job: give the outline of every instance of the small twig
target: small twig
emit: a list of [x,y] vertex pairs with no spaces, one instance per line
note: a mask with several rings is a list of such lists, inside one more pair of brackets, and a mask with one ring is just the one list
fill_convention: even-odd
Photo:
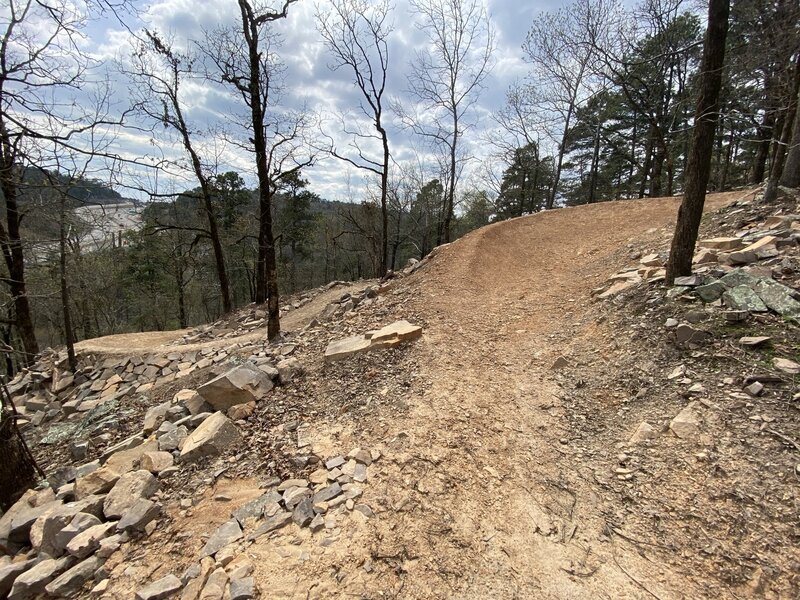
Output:
[[765,429],[765,431],[769,432],[782,440],[787,443],[791,445],[798,451],[800,451],[800,445],[792,439],[785,435],[779,432],[772,429]]
[[643,590],[649,594],[657,600],[663,600],[662,598],[653,592],[649,589],[641,582],[635,578],[627,571],[621,566],[612,549],[612,558],[619,569],[630,579],[635,583]]

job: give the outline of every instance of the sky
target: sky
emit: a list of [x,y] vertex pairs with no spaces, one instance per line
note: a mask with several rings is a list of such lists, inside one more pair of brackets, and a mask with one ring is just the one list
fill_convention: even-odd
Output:
[[[319,128],[334,138],[338,148],[345,148],[349,140],[342,131],[339,114],[349,123],[356,119],[359,97],[351,71],[330,69],[331,58],[317,29],[315,13],[327,11],[327,3],[301,0],[289,8],[288,18],[275,23],[273,29],[284,39],[277,52],[285,67],[285,91],[280,100],[281,110],[306,109],[321,115]],[[557,8],[558,4],[550,0],[523,3],[516,0],[488,0],[486,6],[496,38],[493,67],[471,115],[475,125],[465,135],[464,146],[472,158],[462,177],[463,184],[478,184],[491,150],[485,141],[492,126],[491,115],[503,106],[508,87],[525,76],[527,70],[521,47],[531,23],[538,12]],[[139,21],[128,19],[128,26],[134,29],[144,26],[170,36],[177,46],[192,47],[192,42],[203,38],[204,32],[228,24],[235,25],[238,9],[235,0],[208,2],[193,0],[158,0],[142,7]],[[403,103],[409,103],[407,78],[414,51],[424,43],[423,35],[415,25],[416,16],[406,0],[396,0],[391,19],[395,27],[389,39],[388,97]],[[239,100],[199,80],[187,83],[185,100],[188,119],[197,131],[212,127],[231,131],[236,128],[227,117],[243,109]],[[323,157],[304,172],[312,190],[330,200],[361,200],[367,192],[362,173],[331,157]],[[125,62],[130,52],[131,34],[117,22],[108,19],[90,24],[84,48],[106,64]],[[216,134],[205,137],[204,154],[218,157],[222,170],[238,170],[252,186],[255,181],[252,158]],[[116,142],[120,152],[128,156],[169,154],[178,152],[165,135],[154,137],[143,132],[122,131]],[[390,110],[388,117],[390,146],[395,161],[413,160],[415,153],[430,158],[423,141],[402,127]],[[183,188],[185,182],[161,176],[158,191],[176,191],[164,188]],[[117,103],[124,104],[128,95],[128,84],[116,77]],[[312,135],[322,139],[316,127]]]

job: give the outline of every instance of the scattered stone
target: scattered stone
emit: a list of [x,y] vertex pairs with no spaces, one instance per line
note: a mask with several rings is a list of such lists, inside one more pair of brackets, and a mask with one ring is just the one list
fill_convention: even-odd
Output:
[[340,456],[335,456],[337,457],[332,458],[325,462],[325,467],[330,470],[337,468],[345,464],[346,461],[344,457]]
[[795,375],[800,373],[800,364],[794,361],[788,359],[775,357],[773,360],[773,364],[775,368],[785,373]]
[[235,367],[208,382],[197,389],[198,394],[217,411],[225,411],[234,405],[255,402],[261,398],[273,388],[273,383],[265,373],[250,363],[246,363]]
[[752,396],[755,397],[759,396],[764,390],[764,385],[757,381],[745,387],[745,391]]
[[256,406],[255,402],[250,402],[248,403],[235,405],[228,409],[227,413],[229,418],[234,421],[243,420],[249,417],[254,413]]
[[240,578],[232,578],[230,582],[230,600],[252,600],[255,596],[255,580],[251,577],[244,577]]
[[293,510],[292,517],[295,523],[302,527],[308,526],[315,516],[313,508],[314,502],[311,498],[307,497],[300,501]]
[[342,488],[339,483],[334,483],[331,485],[326,487],[314,494],[313,499],[313,503],[326,502],[338,496],[342,493]]
[[135,596],[136,600],[161,600],[170,597],[183,587],[181,581],[174,574],[170,574],[154,582],[137,592]]
[[211,573],[208,578],[199,597],[199,600],[223,600],[228,582],[228,577],[223,568],[218,568]]
[[140,498],[123,514],[121,518],[116,524],[117,531],[139,532],[144,531],[145,527],[159,515],[161,510],[160,505],[148,499]]
[[78,592],[88,580],[92,578],[97,570],[102,566],[103,562],[100,558],[93,556],[79,563],[72,567],[45,586],[45,589],[48,595],[59,597],[69,597]]
[[68,543],[66,549],[69,554],[80,559],[85,558],[94,552],[99,548],[101,540],[107,537],[117,524],[112,523],[102,523],[89,528],[76,536]]
[[726,290],[725,284],[720,281],[714,281],[704,285],[697,286],[694,291],[701,300],[706,303],[710,303],[720,299]]
[[739,339],[739,344],[749,348],[753,348],[761,346],[770,342],[771,338],[767,336],[744,336]]
[[152,473],[157,474],[174,465],[174,460],[173,456],[170,452],[158,451],[156,452],[148,452],[143,454],[139,464],[140,468],[148,471]]
[[221,412],[217,412],[206,418],[203,422],[185,441],[180,456],[182,462],[192,462],[206,456],[220,455],[232,445],[238,442],[241,438],[241,434],[235,424]]
[[143,428],[143,434],[148,435],[160,427],[160,425],[164,422],[167,412],[172,405],[168,402],[166,402],[149,408],[145,414]]
[[665,323],[665,328],[669,329],[673,329],[679,325],[679,321],[673,318],[668,318]]
[[108,493],[114,486],[120,478],[120,474],[116,471],[108,467],[101,467],[83,476],[78,476],[75,483],[75,495],[78,500],[92,495]]
[[226,546],[242,538],[242,530],[237,519],[231,519],[219,527],[211,536],[201,551],[201,557],[212,556]]
[[675,277],[674,284],[675,286],[692,287],[703,285],[704,281],[704,277],[700,275],[691,275],[687,276],[683,276]]
[[699,432],[701,422],[699,417],[696,412],[697,402],[692,401],[688,404],[677,416],[673,418],[670,424],[670,429],[678,438],[689,440],[696,438]]
[[117,519],[122,517],[139,499],[151,497],[159,488],[158,480],[148,470],[138,470],[122,476],[105,498],[103,511],[107,519]]
[[762,279],[754,287],[755,292],[767,307],[779,315],[786,317],[793,317],[800,316],[800,303],[793,298],[794,290],[775,281]]
[[8,600],[20,600],[34,597],[44,593],[46,585],[62,573],[73,566],[77,561],[76,557],[66,556],[59,559],[49,559],[43,560],[17,577],[8,596]]
[[697,241],[699,246],[712,249],[730,251],[737,250],[743,247],[743,244],[741,239],[734,237],[718,237],[720,238],[715,238]]
[[729,308],[735,311],[762,312],[767,312],[768,308],[757,294],[749,287],[745,285],[739,285],[729,289],[723,293],[722,298],[723,303]]
[[343,359],[358,353],[364,352],[379,348],[393,347],[405,341],[416,339],[422,335],[422,327],[411,325],[408,321],[400,320],[373,333],[333,341],[328,344],[325,353],[325,363]]
[[281,384],[285,385],[292,381],[297,376],[302,373],[303,367],[297,358],[287,358],[280,361],[276,366]]
[[292,522],[292,513],[281,511],[268,518],[247,538],[250,540],[254,540],[259,537],[281,528]]
[[35,564],[35,560],[24,560],[26,561],[12,562],[0,567],[0,597],[4,597],[12,588],[17,578]]
[[687,324],[680,324],[676,329],[676,340],[678,344],[695,344],[707,341],[712,336],[708,332],[695,328]]
[[375,515],[371,508],[365,504],[355,504],[353,510],[358,512],[362,514],[368,518],[373,518]]

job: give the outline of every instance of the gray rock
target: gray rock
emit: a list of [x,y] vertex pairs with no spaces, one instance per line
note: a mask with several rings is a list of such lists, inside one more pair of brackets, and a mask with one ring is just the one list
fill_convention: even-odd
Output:
[[242,538],[242,530],[237,520],[232,519],[220,526],[210,537],[200,553],[200,557],[212,556],[226,546]]
[[740,267],[729,272],[719,279],[728,288],[734,288],[740,286],[746,286],[752,288],[758,283],[759,279]]
[[312,493],[310,489],[306,488],[295,487],[287,490],[283,493],[283,501],[287,509],[292,510],[303,499],[311,497]]
[[226,411],[233,405],[257,401],[273,388],[273,384],[270,378],[262,371],[253,365],[248,363],[235,367],[208,382],[197,389],[198,394],[217,411]]
[[35,560],[26,560],[28,561],[13,562],[3,566],[0,566],[0,597],[4,597],[8,594],[16,580],[21,574],[25,572],[35,564]]
[[171,407],[171,402],[166,402],[149,408],[145,414],[143,428],[143,434],[148,435],[160,427],[166,417],[168,411]]
[[172,574],[169,574],[138,591],[135,596],[135,600],[161,600],[170,597],[182,588],[182,581]]
[[734,311],[763,312],[767,312],[768,308],[757,294],[749,287],[745,285],[741,285],[728,289],[722,296],[723,304]]
[[146,525],[154,519],[160,514],[161,508],[160,504],[144,498],[140,498],[123,514],[121,519],[117,523],[115,528],[119,531],[126,531],[130,532],[137,531],[144,531]]
[[281,384],[285,385],[302,373],[303,369],[301,364],[297,358],[287,358],[282,360],[277,364],[277,368]]
[[77,472],[76,468],[70,465],[71,466],[63,466],[58,468],[51,473],[47,479],[52,489],[56,490],[66,484],[74,481],[77,476]]
[[682,439],[689,440],[695,439],[699,433],[701,421],[697,411],[698,402],[694,401],[688,404],[680,413],[673,418],[670,424],[670,430],[678,437]]
[[265,494],[260,497],[245,504],[232,512],[232,515],[243,527],[248,519],[256,518],[260,518],[263,513],[264,507],[270,504],[278,503],[281,499],[281,495],[273,491]]
[[248,540],[254,540],[261,536],[281,528],[292,522],[292,513],[288,512],[279,512],[264,521],[248,538]]
[[794,290],[775,281],[766,279],[758,282],[754,289],[756,293],[768,308],[780,315],[786,317],[791,317],[800,316],[800,302],[794,299]]
[[159,450],[163,452],[168,452],[179,449],[187,438],[188,436],[188,429],[184,426],[173,426],[172,429],[161,435],[158,439]]
[[299,502],[293,510],[292,517],[295,523],[302,527],[309,525],[315,516],[315,513],[313,509],[314,501],[310,498],[307,497]]
[[58,507],[62,506],[61,502],[57,501],[53,501],[34,507],[24,508],[15,514],[9,525],[8,530],[7,539],[12,542],[21,543],[27,543],[30,538],[31,528],[38,518],[50,512]]
[[702,275],[691,275],[687,276],[680,276],[675,278],[674,283],[675,286],[692,287],[700,286],[704,283],[704,279]]
[[107,519],[120,519],[139,499],[151,497],[159,488],[158,480],[148,470],[139,470],[124,474],[105,498],[103,510]]
[[58,554],[62,554],[70,541],[78,535],[89,528],[100,524],[101,522],[96,516],[86,513],[79,512],[75,515],[67,526],[62,529],[55,535],[54,546]]
[[62,574],[45,586],[45,590],[50,596],[63,597],[71,597],[81,590],[85,583],[93,577],[95,573],[103,564],[103,560],[94,556],[75,565]]
[[57,543],[57,536],[73,519],[78,512],[74,507],[67,505],[56,505],[52,509],[38,517],[31,527],[29,537],[33,549],[52,558],[57,558],[62,554],[65,546]]
[[720,281],[714,281],[707,284],[696,287],[694,291],[702,301],[708,303],[713,302],[721,298],[726,289],[725,284]]
[[76,564],[77,560],[74,556],[66,556],[59,559],[47,559],[40,562],[17,577],[15,582],[8,597],[9,600],[20,600],[30,598],[44,593],[46,585],[58,576]]
[[69,554],[80,559],[85,558],[95,552],[99,547],[102,540],[109,536],[115,527],[115,523],[102,523],[89,528],[74,537],[67,545],[66,549]]
[[680,324],[676,329],[676,341],[680,344],[697,344],[708,340],[711,336],[708,332],[695,328],[687,324]]
[[92,495],[103,494],[111,490],[119,479],[120,475],[117,471],[107,467],[100,467],[82,476],[79,475],[75,483],[75,495],[79,499]]
[[232,579],[230,582],[230,600],[252,600],[255,596],[255,582],[253,577],[245,577],[244,578]]
[[217,412],[204,420],[195,431],[193,431],[185,441],[180,456],[181,460],[185,462],[191,462],[206,456],[220,455],[232,445],[238,442],[242,438],[239,430],[234,423],[221,412]]

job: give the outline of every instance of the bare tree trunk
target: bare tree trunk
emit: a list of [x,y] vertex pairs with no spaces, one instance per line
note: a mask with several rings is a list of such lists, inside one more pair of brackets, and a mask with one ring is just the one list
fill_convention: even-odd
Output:
[[65,192],[59,192],[59,256],[60,278],[60,286],[63,321],[65,342],[67,350],[68,364],[71,371],[75,372],[77,368],[77,364],[74,346],[74,335],[70,308],[69,303],[69,290],[67,272],[67,257],[66,240],[67,236],[66,225],[66,203]]
[[794,188],[800,187],[800,110],[797,110],[797,105],[800,100],[800,96],[795,96],[795,116],[791,141],[787,150],[786,159],[782,175],[780,180],[780,184],[787,187]]
[[698,97],[691,149],[686,171],[684,196],[678,215],[666,272],[666,283],[672,285],[676,276],[691,274],[693,256],[704,205],[707,184],[709,180],[714,141],[714,136],[719,110],[719,94],[721,89],[730,4],[730,0],[709,0],[708,23],[700,72]]
[[768,182],[764,195],[764,201],[769,203],[775,201],[777,197],[778,186],[783,174],[784,164],[786,149],[792,138],[792,130],[796,118],[798,94],[800,91],[800,52],[796,60],[792,84],[792,91],[789,100],[789,104],[783,119],[783,125],[780,139],[777,144]]
[[765,177],[766,169],[766,165],[772,140],[772,136],[774,128],[774,115],[771,109],[767,108],[762,124],[758,129],[760,139],[754,159],[750,177],[750,182],[756,185],[761,183]]

